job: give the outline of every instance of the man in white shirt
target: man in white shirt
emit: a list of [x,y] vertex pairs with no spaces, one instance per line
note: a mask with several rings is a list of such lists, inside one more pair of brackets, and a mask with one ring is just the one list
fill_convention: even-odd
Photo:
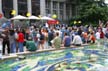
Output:
[[59,37],[63,36],[62,35],[62,31],[61,33],[60,29],[55,29],[54,33],[55,32],[56,33],[54,34],[59,33]]
[[73,39],[73,40],[72,44],[76,46],[81,46],[82,42],[82,41],[81,37],[77,34],[76,34]]

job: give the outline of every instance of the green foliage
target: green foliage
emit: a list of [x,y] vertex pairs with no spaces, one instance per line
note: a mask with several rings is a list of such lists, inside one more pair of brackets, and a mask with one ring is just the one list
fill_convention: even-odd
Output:
[[92,0],[80,0],[79,9],[78,8],[79,14],[77,17],[72,18],[71,22],[73,20],[80,20],[84,23],[97,24],[98,24],[99,20],[106,21],[108,20],[108,8],[105,3],[101,0],[100,1]]

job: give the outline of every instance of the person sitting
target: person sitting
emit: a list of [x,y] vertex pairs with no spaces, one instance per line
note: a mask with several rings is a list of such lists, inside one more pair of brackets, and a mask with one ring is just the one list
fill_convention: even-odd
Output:
[[71,43],[71,39],[66,32],[64,35],[64,37],[63,41],[64,47],[70,47]]
[[61,44],[61,39],[58,32],[56,32],[54,39],[51,41],[52,45],[52,47],[57,48],[57,49],[60,48]]
[[37,49],[37,45],[36,47],[35,43],[32,39],[32,37],[29,37],[27,41],[26,42],[26,47],[28,51],[36,51]]
[[89,40],[91,43],[95,43],[96,38],[95,37],[93,31],[90,36]]
[[76,46],[81,46],[82,44],[82,40],[80,36],[76,33],[73,39],[72,44]]
[[86,32],[82,32],[82,39],[83,43],[87,43],[88,39],[88,33]]

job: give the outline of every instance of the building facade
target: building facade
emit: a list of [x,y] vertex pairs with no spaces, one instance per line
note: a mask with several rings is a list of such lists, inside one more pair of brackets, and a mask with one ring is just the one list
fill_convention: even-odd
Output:
[[69,0],[0,0],[0,13],[1,13],[7,18],[8,18],[12,17],[11,13],[13,9],[14,10],[16,11],[16,15],[22,15],[27,16],[25,15],[29,12],[32,16],[33,15],[40,16],[38,15],[45,16],[53,16],[51,15],[56,14],[58,18],[58,19],[65,20],[77,15],[77,8],[78,10],[77,4],[77,0],[71,0],[73,1]]

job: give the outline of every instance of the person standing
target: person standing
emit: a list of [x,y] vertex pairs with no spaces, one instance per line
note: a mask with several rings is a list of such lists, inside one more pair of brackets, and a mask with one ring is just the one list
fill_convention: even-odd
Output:
[[5,50],[7,44],[7,51],[8,55],[10,52],[10,48],[9,35],[9,30],[7,29],[6,28],[2,35],[3,41],[2,46],[3,44],[3,55],[5,55]]
[[43,33],[45,37],[44,46],[45,49],[48,49],[49,48],[48,43],[48,30],[46,28]]
[[15,37],[15,33],[13,29],[12,30],[11,28],[9,37],[10,45],[10,52],[12,53],[16,53],[16,45],[15,41],[16,41]]
[[24,34],[20,31],[19,30],[18,37],[18,44],[19,52],[23,52],[24,50],[23,44],[24,42]]
[[51,40],[52,41],[54,37],[54,32],[52,28],[51,30],[48,34],[48,45],[51,46],[52,46]]
[[45,38],[44,33],[43,35],[41,28],[39,31],[40,36],[39,39],[39,49],[44,49]]
[[15,42],[14,41],[16,48],[16,54],[18,51],[18,29],[14,29],[14,30]]
[[2,51],[3,47],[2,44],[3,40],[1,35],[1,31],[0,34],[0,58],[2,58]]

